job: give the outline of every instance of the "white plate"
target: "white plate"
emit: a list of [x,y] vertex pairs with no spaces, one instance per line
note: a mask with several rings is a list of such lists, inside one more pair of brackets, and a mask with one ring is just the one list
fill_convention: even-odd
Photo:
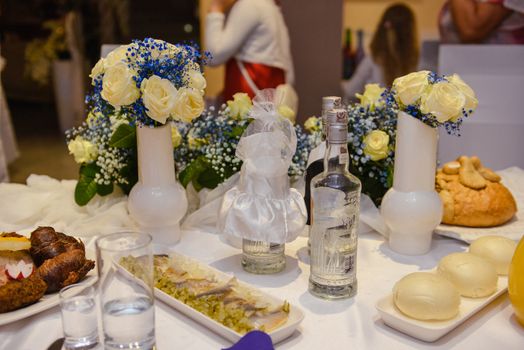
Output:
[[[4,313],[0,313],[0,326],[23,319],[41,312],[51,308],[59,304],[60,301],[58,292],[50,294],[46,294],[37,302],[28,306],[9,312]],[[89,272],[79,284],[88,286],[92,285],[97,281],[96,267]],[[89,259],[94,260],[94,253],[87,250],[86,255]]]
[[[155,288],[154,292],[157,299],[158,299],[211,330],[234,343],[238,341],[243,335],[229,328],[200,312],[194,309],[159,289]],[[304,314],[302,310],[291,303],[287,322],[280,327],[268,333],[274,345],[292,335],[304,318]],[[233,276],[225,273],[212,267],[202,263],[196,260],[177,253],[170,252],[171,256],[180,256],[199,265],[203,270],[207,270],[215,277],[217,281],[225,283],[230,280]],[[238,280],[239,285],[250,289],[256,292],[263,299],[276,304],[283,304],[284,300],[272,296],[262,291],[256,287]],[[130,275],[128,271],[119,265],[123,272]]]
[[381,299],[376,303],[376,307],[380,314],[385,324],[415,338],[428,342],[434,342],[461,324],[474,314],[482,309],[507,290],[507,276],[499,276],[497,288],[496,292],[489,296],[484,298],[471,298],[461,297],[461,302],[458,315],[450,320],[440,321],[423,321],[410,318],[399,311],[394,304],[391,294]]

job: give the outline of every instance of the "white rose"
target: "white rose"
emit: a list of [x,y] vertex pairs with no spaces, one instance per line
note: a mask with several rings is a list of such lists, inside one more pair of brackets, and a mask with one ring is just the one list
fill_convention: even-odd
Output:
[[386,158],[388,154],[389,148],[389,135],[381,130],[373,130],[365,137],[363,141],[364,145],[363,151],[365,155],[369,156],[371,160],[376,161]]
[[126,54],[129,47],[130,48],[132,44],[128,45],[124,45],[120,46],[109,53],[104,60],[104,69],[107,69],[114,66],[119,63],[127,63],[127,58]]
[[136,85],[135,81],[133,79],[134,74],[127,66],[127,64],[120,62],[107,69],[102,81],[102,88],[101,95],[103,99],[110,103],[113,107],[117,108],[121,106],[131,104],[137,100],[140,95],[140,92]]
[[68,147],[69,153],[73,155],[76,162],[79,163],[89,163],[93,161],[97,158],[98,152],[96,146],[92,143],[84,139],[80,136],[77,136],[76,138],[68,143]]
[[147,109],[146,114],[154,120],[162,124],[165,124],[167,119],[169,118],[175,106],[177,98],[177,90],[173,84],[167,79],[160,78],[159,76],[153,75],[148,79],[144,79],[141,84],[142,97],[144,105]]
[[178,92],[177,97],[173,111],[175,119],[188,123],[189,123],[194,119],[201,115],[204,109],[204,100],[200,92],[194,89],[190,88],[180,88]]
[[94,85],[94,80],[100,75],[104,73],[104,63],[105,59],[103,58],[101,58],[95,65],[92,69],[90,74],[89,76],[92,80],[92,85]]
[[455,85],[447,82],[439,82],[432,85],[428,93],[422,96],[420,110],[425,114],[429,113],[434,115],[438,121],[442,123],[449,120],[456,121],[460,116],[465,104],[465,97]]
[[466,100],[464,108],[468,111],[474,111],[478,105],[478,101],[474,92],[473,89],[462,80],[459,75],[454,74],[446,78],[449,82],[457,87],[465,96]]
[[249,113],[253,105],[251,100],[248,94],[244,93],[237,93],[233,95],[233,100],[226,101],[229,108],[231,117],[237,119],[241,119],[246,117]]
[[206,89],[207,84],[206,80],[200,71],[195,70],[191,70],[188,75],[188,87],[198,90],[202,95],[204,92],[205,87]]
[[[149,51],[151,53],[151,57],[155,59],[164,58],[168,57],[173,58],[183,50],[177,46],[158,39],[151,39],[150,43],[151,47]],[[161,49],[158,48],[161,47]]]
[[365,90],[363,94],[356,94],[356,97],[360,99],[360,104],[365,107],[370,107],[368,108],[373,109],[376,107],[381,105],[380,99],[382,94],[385,90],[385,88],[381,88],[379,84],[365,84]]
[[421,97],[423,93],[429,85],[428,81],[428,77],[429,71],[419,71],[401,77],[394,80],[393,84],[393,88],[395,89],[397,97],[403,105],[409,105],[415,103]]

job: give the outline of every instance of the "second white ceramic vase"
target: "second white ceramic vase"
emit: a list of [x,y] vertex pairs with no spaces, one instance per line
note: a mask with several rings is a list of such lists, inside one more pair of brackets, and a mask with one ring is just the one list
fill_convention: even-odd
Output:
[[403,112],[399,112],[397,125],[393,187],[387,192],[382,201],[381,213],[388,228],[389,236],[389,245],[392,250],[405,255],[421,255],[430,251],[433,231],[440,222],[442,217],[442,203],[439,196],[435,190],[435,179],[438,138],[438,129],[430,127],[419,120]]
[[180,239],[180,221],[186,213],[188,205],[185,189],[176,180],[170,124],[160,127],[153,128],[145,127],[137,127],[137,143],[139,180],[129,193],[128,206],[129,212],[139,225],[142,232],[151,234],[154,244],[171,245],[177,243]]

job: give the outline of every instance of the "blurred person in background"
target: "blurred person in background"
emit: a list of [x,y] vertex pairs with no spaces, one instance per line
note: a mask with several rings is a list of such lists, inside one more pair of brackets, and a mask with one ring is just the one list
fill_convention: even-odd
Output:
[[350,100],[355,99],[355,94],[363,91],[366,84],[371,83],[377,83],[383,86],[390,86],[395,78],[409,73],[417,69],[419,57],[419,46],[414,13],[408,6],[401,4],[394,4],[386,9],[381,18],[378,24],[370,45],[370,54],[363,59],[358,66],[352,78],[342,82],[342,88],[346,99]]
[[[211,67],[226,63],[225,81],[223,95],[224,100],[230,100],[235,93],[240,92],[248,93],[251,98],[255,96],[249,78],[259,91],[268,88],[274,88],[283,84],[294,84],[294,74],[288,30],[285,24],[283,16],[276,0],[212,0],[209,12],[206,19],[205,38],[206,49],[212,54]],[[247,80],[244,75],[248,74]]]
[[440,14],[439,21],[439,26],[442,43],[472,43],[495,44],[524,44],[524,0],[450,0],[445,3]]

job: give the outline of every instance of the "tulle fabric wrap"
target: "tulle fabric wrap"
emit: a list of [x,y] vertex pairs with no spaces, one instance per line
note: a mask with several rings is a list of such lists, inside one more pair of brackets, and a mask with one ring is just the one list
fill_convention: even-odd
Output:
[[306,222],[307,214],[302,195],[296,189],[290,188],[289,179],[287,172],[296,149],[296,136],[292,123],[278,115],[276,108],[277,104],[274,90],[262,90],[254,99],[251,116],[254,120],[245,131],[237,147],[236,154],[243,162],[238,183],[225,193],[219,212],[217,225],[221,232],[238,237],[252,240],[279,243],[291,242],[303,231]]

